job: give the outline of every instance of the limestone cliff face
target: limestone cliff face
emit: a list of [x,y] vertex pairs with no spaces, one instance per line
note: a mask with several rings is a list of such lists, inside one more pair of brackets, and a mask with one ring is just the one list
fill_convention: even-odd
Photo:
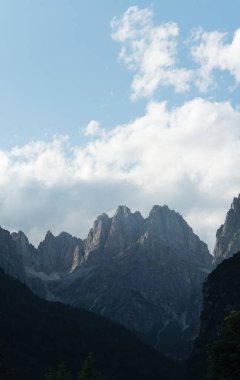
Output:
[[192,229],[183,218],[180,214],[170,209],[166,206],[154,206],[145,222],[145,232],[152,240],[155,239],[160,240],[176,252],[183,257],[189,257],[189,259],[201,265],[209,267],[210,263],[210,258],[208,249],[206,244],[200,240],[198,236],[194,234]]
[[84,260],[84,256],[83,245],[82,240],[71,236],[69,233],[63,232],[56,237],[49,231],[48,231],[43,242],[40,243],[37,250],[35,261],[33,266],[35,271],[42,272],[46,274],[58,273],[60,274],[67,273],[72,271]]
[[231,257],[232,255],[240,250],[240,195],[236,198],[234,198],[231,207],[226,216],[225,224],[221,225],[217,232],[216,237],[216,243],[214,251],[214,264],[215,266],[221,262],[225,259]]
[[193,260],[199,263],[208,266],[210,262],[209,257],[209,252],[206,244],[201,241],[198,236],[194,234],[191,228],[182,217],[181,215],[170,209],[166,206],[154,206],[151,211],[148,218],[144,219],[139,211],[132,213],[128,207],[124,206],[119,206],[114,216],[110,218],[105,214],[100,215],[94,223],[93,227],[90,231],[85,243],[85,248],[87,256],[94,252],[102,253],[113,255],[120,252],[139,240],[147,237],[151,240],[158,240],[175,250],[182,256],[188,256]]
[[0,229],[0,267],[4,270],[6,274],[11,275],[9,276],[14,277],[22,282],[25,282],[25,272],[21,256],[18,254],[16,244],[11,235],[8,231],[1,228]]
[[139,212],[131,213],[130,209],[125,206],[119,206],[114,216],[110,218],[105,214],[100,215],[94,223],[94,225],[89,234],[85,243],[86,255],[90,255],[96,252],[103,254],[108,254],[112,256],[120,252],[127,247],[138,240],[143,231],[144,220]]
[[124,206],[119,206],[115,214],[112,219],[108,238],[106,242],[105,249],[107,253],[113,254],[118,253],[128,247],[139,239],[143,232],[144,220],[142,216],[139,212],[132,213],[128,207]]
[[111,218],[109,218],[107,214],[103,214],[99,216],[98,217],[94,223],[93,227],[90,231],[86,240],[84,244],[85,248],[86,256],[89,256],[89,254],[95,254],[93,253],[102,254],[103,250],[106,243],[106,241],[108,237],[111,224]]

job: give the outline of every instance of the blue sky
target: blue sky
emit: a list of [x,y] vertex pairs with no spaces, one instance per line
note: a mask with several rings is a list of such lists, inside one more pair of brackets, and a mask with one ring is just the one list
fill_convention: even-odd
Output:
[[63,229],[83,237],[97,214],[105,211],[111,214],[118,204],[126,204],[134,209],[140,209],[146,216],[153,203],[167,204],[181,213],[203,239],[213,246],[216,228],[222,223],[233,196],[240,192],[240,178],[235,169],[239,164],[240,133],[239,94],[240,75],[239,0],[221,1],[212,0],[178,1],[127,1],[123,0],[55,1],[0,0],[0,128],[1,132],[0,155],[0,206],[1,224],[12,230],[23,229],[36,243],[50,227],[57,234]]
[[[0,47],[1,51],[0,70],[0,124],[2,140],[1,146],[6,148],[19,144],[27,143],[30,139],[49,139],[56,134],[67,134],[73,139],[81,143],[84,137],[79,134],[79,129],[93,119],[99,120],[106,128],[128,121],[143,113],[146,101],[142,99],[135,102],[128,101],[132,76],[125,66],[118,61],[119,44],[111,39],[110,21],[115,16],[119,16],[125,12],[128,7],[136,4],[129,1],[92,0],[88,1],[36,1],[0,0]],[[188,1],[173,1],[137,1],[139,8],[149,7],[153,9],[155,23],[174,21],[178,23],[181,33],[180,37],[183,41],[189,37],[191,29],[200,26],[209,31],[214,30],[233,32],[239,25],[239,1],[222,2],[210,0]],[[159,98],[165,99],[167,90],[167,99],[171,102],[181,102],[189,96],[178,97],[169,89],[160,90]],[[225,97],[224,93],[217,93],[217,98]]]

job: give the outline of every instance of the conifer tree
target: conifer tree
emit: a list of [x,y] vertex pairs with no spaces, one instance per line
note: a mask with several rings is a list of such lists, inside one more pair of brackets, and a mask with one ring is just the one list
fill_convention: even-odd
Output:
[[52,370],[50,370],[48,374],[45,377],[46,380],[73,380],[71,373],[67,370],[65,365],[64,364],[60,364],[62,365],[59,365],[58,369],[54,371]]
[[216,341],[209,346],[209,362],[208,369],[207,380],[240,380],[240,311],[236,312],[236,311],[230,314],[226,319],[226,324],[219,337]]
[[80,371],[78,376],[78,380],[103,380],[101,376],[96,370],[94,366],[94,358],[92,353],[89,353],[83,364],[82,370]]

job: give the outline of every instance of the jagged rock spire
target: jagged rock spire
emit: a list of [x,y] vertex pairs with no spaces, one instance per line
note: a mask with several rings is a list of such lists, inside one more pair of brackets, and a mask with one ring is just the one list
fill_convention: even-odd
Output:
[[236,253],[240,250],[240,193],[239,196],[234,198],[230,209],[227,213],[226,217],[225,222],[217,231],[216,236],[216,242],[214,252],[214,264],[215,266],[221,262],[225,259],[230,257]]

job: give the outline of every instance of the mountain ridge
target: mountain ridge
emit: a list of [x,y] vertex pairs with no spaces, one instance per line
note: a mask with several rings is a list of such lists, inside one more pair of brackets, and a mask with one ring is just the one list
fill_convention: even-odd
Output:
[[[150,235],[152,239],[160,239],[164,243],[170,244],[172,248],[177,249],[182,254],[191,254],[195,250],[200,249],[200,255],[191,257],[200,262],[198,264],[209,265],[210,260],[207,245],[200,240],[198,236],[193,233],[192,229],[186,222],[180,214],[170,209],[166,205],[162,206],[156,205],[152,207],[148,217],[144,218],[139,211],[132,213],[128,206],[121,205],[117,209],[114,215],[110,217],[105,213],[99,215],[94,222],[86,238],[82,240],[66,232],[62,232],[55,236],[49,230],[46,234],[44,240],[40,242],[37,248],[28,242],[27,236],[21,231],[12,233],[12,236],[17,243],[19,253],[22,253],[25,266],[33,266],[36,271],[48,274],[55,273],[62,273],[71,272],[87,260],[89,255],[99,254],[104,250],[112,255],[119,252],[140,239],[143,240]],[[51,249],[51,256],[54,256],[54,260],[50,263],[46,262],[49,257],[48,249]],[[66,253],[71,257],[61,257],[61,251],[70,250]],[[59,261],[69,260],[63,265],[59,265]],[[73,252],[77,247],[79,250],[78,254]],[[61,248],[65,243],[66,247]]]
[[211,269],[212,259],[207,249],[207,245],[200,240],[180,214],[170,209],[166,206],[153,206],[148,217],[144,218],[139,211],[132,213],[128,207],[123,205],[118,207],[114,215],[110,217],[104,213],[98,216],[88,234],[85,240],[78,239],[66,233],[62,233],[55,237],[49,231],[34,253],[35,262],[31,268],[27,268],[29,286],[39,295],[50,300],[57,300],[73,306],[90,310],[113,320],[136,332],[139,337],[149,344],[168,355],[177,358],[186,357],[191,349],[192,342],[198,331],[201,302],[201,287],[206,275]]

